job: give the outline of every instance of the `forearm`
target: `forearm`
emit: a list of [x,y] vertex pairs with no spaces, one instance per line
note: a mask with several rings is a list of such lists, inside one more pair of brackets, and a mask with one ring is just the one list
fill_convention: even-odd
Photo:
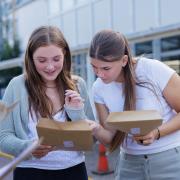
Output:
[[23,140],[18,138],[12,134],[4,132],[1,132],[0,137],[0,146],[2,151],[6,153],[10,154],[14,156],[17,156],[33,142],[34,141],[28,140]]
[[65,110],[69,117],[72,121],[81,120],[87,119],[87,118],[84,111],[84,106],[81,108],[72,108],[67,106],[63,106],[65,107]]
[[180,113],[176,113],[178,114],[171,119],[171,120],[166,123],[162,124],[159,128],[160,133],[160,137],[162,137],[172,133],[178,130],[180,130]]
[[109,145],[111,142],[114,136],[115,132],[110,131],[104,128],[103,126],[99,125],[99,128],[93,132],[93,134],[96,138],[97,140],[104,144]]

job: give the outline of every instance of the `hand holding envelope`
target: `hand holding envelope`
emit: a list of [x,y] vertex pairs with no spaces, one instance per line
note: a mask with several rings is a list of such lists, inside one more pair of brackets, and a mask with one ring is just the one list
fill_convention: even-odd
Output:
[[133,135],[134,140],[136,140],[138,144],[148,145],[152,143],[156,138],[159,132],[160,131],[156,128],[162,124],[162,118],[160,114],[155,110],[142,110],[140,111],[130,111],[118,112],[114,112],[110,113],[107,119],[107,124],[111,127],[117,130],[119,130]]
[[55,146],[56,148],[55,150],[59,149],[63,150],[74,151],[82,151],[80,150],[87,151],[92,150],[93,141],[91,129],[88,123],[89,122],[83,121],[85,120],[73,121],[69,122],[69,121],[64,122],[60,122],[50,119],[45,118],[41,118],[38,123],[37,126],[37,130],[39,137],[44,137],[43,144],[51,146]]
[[111,127],[117,130],[118,130],[134,135],[145,135],[162,124],[162,118],[160,114],[155,110],[142,110],[140,111],[132,111],[114,112],[110,113],[107,119],[107,124]]

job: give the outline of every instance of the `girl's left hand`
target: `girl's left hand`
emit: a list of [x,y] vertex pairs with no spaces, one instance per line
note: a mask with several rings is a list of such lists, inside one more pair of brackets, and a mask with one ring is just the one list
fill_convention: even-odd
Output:
[[100,130],[101,127],[99,123],[95,122],[96,121],[86,119],[85,121],[88,123],[92,131],[92,133],[95,137],[96,135]]
[[136,142],[141,145],[149,145],[153,143],[158,137],[158,129],[155,129],[153,130],[149,133],[148,134],[143,136],[139,135],[134,135],[133,137]]
[[54,147],[53,146],[45,145],[40,145],[37,149],[32,152],[32,155],[37,158],[41,158],[45,156],[50,152],[54,150]]
[[65,93],[65,105],[70,108],[78,109],[83,107],[84,103],[83,104],[84,100],[84,99],[81,98],[80,94],[75,91],[71,90],[66,90]]

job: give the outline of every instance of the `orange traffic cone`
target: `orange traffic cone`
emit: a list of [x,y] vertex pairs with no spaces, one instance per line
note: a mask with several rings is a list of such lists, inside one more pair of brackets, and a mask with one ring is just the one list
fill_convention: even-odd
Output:
[[109,170],[108,161],[106,155],[106,149],[104,145],[103,144],[99,144],[99,153],[98,166],[96,171],[92,171],[92,173],[101,175],[110,174],[114,172],[113,170]]

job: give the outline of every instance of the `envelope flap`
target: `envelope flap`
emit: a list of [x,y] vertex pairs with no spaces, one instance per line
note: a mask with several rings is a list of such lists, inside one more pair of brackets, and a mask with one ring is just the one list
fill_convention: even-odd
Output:
[[107,119],[107,124],[111,127],[117,130],[119,130],[127,133],[136,134],[141,134],[141,135],[149,133],[149,132],[162,124],[162,118],[161,116],[157,111],[153,110],[143,110],[141,111],[130,111],[118,112],[114,112],[110,113]]
[[71,131],[89,131],[91,130],[87,122],[83,120],[76,121],[72,121],[60,122],[53,120],[45,118],[41,118],[38,123],[37,126],[37,128],[44,128],[58,130],[64,131],[62,130],[68,131],[66,130]]
[[39,120],[37,127],[37,132],[39,137],[43,137],[44,138],[43,142],[44,144],[56,146],[57,149],[68,150],[72,151],[77,150],[91,150],[92,148],[93,142],[92,133],[90,128],[87,122],[82,120],[69,122],[59,122],[54,120],[43,118]]
[[128,111],[118,112],[114,112],[110,113],[110,114],[107,119],[107,122],[131,122],[135,121],[135,122],[139,121],[154,120],[160,120],[162,119],[159,113],[155,110],[144,110],[142,111]]

